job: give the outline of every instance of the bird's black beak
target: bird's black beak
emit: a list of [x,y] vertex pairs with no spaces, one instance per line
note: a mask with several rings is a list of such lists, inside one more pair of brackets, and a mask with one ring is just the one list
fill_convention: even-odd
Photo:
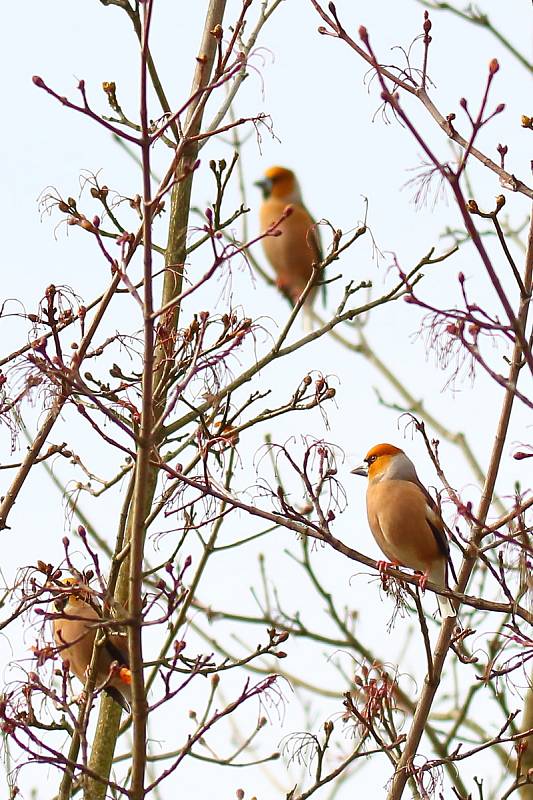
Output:
[[351,470],[351,474],[353,474],[358,475],[364,477],[368,477],[368,468],[366,464],[362,464],[355,468],[356,469]]
[[272,181],[266,177],[253,183],[257,187],[261,190],[263,198],[266,199],[271,194],[272,186]]

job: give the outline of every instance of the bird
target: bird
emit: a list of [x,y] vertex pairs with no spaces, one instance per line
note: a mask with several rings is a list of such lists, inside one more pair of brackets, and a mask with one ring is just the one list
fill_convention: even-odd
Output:
[[[255,184],[261,189],[263,198],[259,211],[260,230],[262,235],[275,224],[279,234],[263,236],[262,241],[265,254],[276,275],[277,286],[294,306],[311,278],[313,264],[322,262],[322,253],[317,226],[303,203],[299,184],[293,171],[283,166],[272,166],[265,171],[264,177]],[[309,315],[317,290],[315,285],[308,294],[305,302],[304,311]]]
[[[443,521],[434,501],[419,479],[414,465],[403,450],[391,444],[381,443],[371,448],[366,455],[363,464],[351,472],[368,477],[366,500],[369,527],[379,547],[392,564],[410,568],[422,574],[420,584],[423,589],[428,579],[441,589],[447,589],[448,565],[455,577]],[[440,613],[443,618],[457,616],[449,598],[437,595]]]
[[127,638],[124,634],[109,632],[109,628],[102,629],[98,623],[104,622],[104,617],[95,606],[92,592],[86,585],[74,578],[65,578],[60,589],[53,589],[57,595],[53,602],[54,614],[52,618],[54,640],[57,646],[57,651],[63,660],[68,663],[70,671],[85,685],[86,674],[92,659],[93,647],[97,632],[104,630],[105,640],[100,649],[96,680],[96,688],[104,691],[116,701],[125,711],[129,712],[131,700],[131,673],[129,669]]

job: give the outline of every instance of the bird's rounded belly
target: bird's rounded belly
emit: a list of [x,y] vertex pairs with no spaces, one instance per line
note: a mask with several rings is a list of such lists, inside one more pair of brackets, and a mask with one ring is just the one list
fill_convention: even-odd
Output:
[[369,523],[377,543],[388,559],[415,570],[423,572],[428,570],[437,555],[437,547],[431,530],[425,521],[421,525],[419,520],[414,520],[407,518],[403,515],[396,517],[390,514],[384,519],[379,518],[369,519]]

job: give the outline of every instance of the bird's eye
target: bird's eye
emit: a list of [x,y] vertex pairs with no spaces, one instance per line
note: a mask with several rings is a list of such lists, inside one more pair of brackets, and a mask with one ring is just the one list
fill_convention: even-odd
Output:
[[370,465],[375,462],[375,461],[377,457],[376,455],[373,455],[366,459],[367,464]]

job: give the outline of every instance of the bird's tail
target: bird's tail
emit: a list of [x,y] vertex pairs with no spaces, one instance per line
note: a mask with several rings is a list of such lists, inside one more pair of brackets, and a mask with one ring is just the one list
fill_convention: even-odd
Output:
[[456,613],[449,599],[446,597],[437,594],[437,599],[440,613],[442,618],[451,618],[456,616]]
[[126,713],[130,713],[131,709],[130,704],[126,699],[121,691],[114,686],[110,685],[104,687],[103,691],[115,701]]
[[302,315],[302,320],[303,330],[305,334],[312,332],[314,328],[313,321],[313,310],[311,305],[306,302],[303,306],[301,313]]
[[[448,587],[446,579],[446,561],[442,558],[438,562],[434,563],[427,576],[438,586],[447,589]],[[437,599],[440,613],[442,618],[452,618],[456,616],[455,610],[452,604],[448,598],[437,594]]]

